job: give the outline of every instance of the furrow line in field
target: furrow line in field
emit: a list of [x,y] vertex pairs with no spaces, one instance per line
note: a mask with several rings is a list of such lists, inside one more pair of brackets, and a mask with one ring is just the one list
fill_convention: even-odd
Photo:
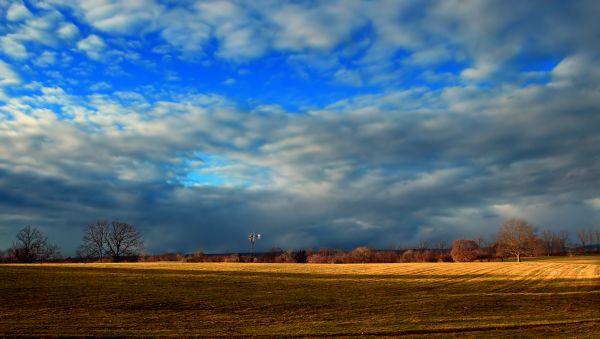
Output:
[[571,325],[600,324],[600,319],[588,319],[590,320],[566,321],[539,323],[521,324],[509,325],[503,324],[484,326],[457,327],[453,328],[439,328],[417,329],[412,329],[393,331],[368,331],[357,333],[349,333],[345,332],[331,333],[303,334],[288,334],[266,335],[235,335],[213,336],[202,336],[206,338],[221,338],[225,337],[232,338],[245,338],[249,337],[262,338],[304,338],[327,337],[351,337],[374,336],[382,337],[387,336],[424,335],[445,334],[453,334],[475,332],[500,331],[503,330],[519,330],[548,327],[565,326]]

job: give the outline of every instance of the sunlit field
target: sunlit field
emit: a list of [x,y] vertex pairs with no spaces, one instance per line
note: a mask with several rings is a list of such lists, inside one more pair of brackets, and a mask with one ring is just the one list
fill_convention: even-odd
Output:
[[0,336],[26,335],[31,336],[247,336],[258,335],[307,337],[312,336],[348,336],[363,335],[384,336],[411,335],[476,337],[527,336],[600,338],[600,257],[575,257],[524,262],[485,263],[355,264],[340,265],[296,264],[171,263],[0,265]]

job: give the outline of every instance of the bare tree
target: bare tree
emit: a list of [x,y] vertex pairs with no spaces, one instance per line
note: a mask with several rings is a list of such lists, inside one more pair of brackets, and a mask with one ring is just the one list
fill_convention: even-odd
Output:
[[143,250],[143,241],[140,233],[136,231],[134,227],[127,223],[115,221],[112,221],[108,228],[108,233],[106,239],[106,247],[108,254],[112,257],[114,261],[120,261],[123,257],[137,255]]
[[579,228],[576,232],[581,245],[582,250],[586,251],[585,250],[586,243],[587,237],[587,233],[585,229],[583,228]]
[[561,253],[565,253],[566,251],[567,242],[568,240],[569,234],[567,231],[563,230],[556,234],[557,238],[557,247],[559,252]]
[[57,246],[48,244],[47,237],[39,230],[28,225],[22,229],[17,233],[16,240],[13,244],[12,248],[9,250],[10,254],[16,261],[29,263],[37,261],[42,261],[61,257]]
[[452,244],[451,255],[453,260],[457,262],[470,262],[476,259],[479,253],[479,248],[480,248],[476,242],[472,240],[454,240]]
[[420,239],[417,246],[417,249],[422,250],[424,250],[428,248],[429,247],[429,243],[428,241],[424,239]]
[[549,256],[555,251],[554,246],[556,243],[556,239],[557,237],[555,233],[550,230],[546,229],[544,229],[541,234],[541,238],[544,242],[545,247],[547,256]]
[[518,262],[521,262],[521,257],[532,253],[534,247],[535,237],[534,227],[525,220],[523,219],[510,218],[502,225],[498,234],[498,244],[502,251],[510,255],[515,256]]
[[447,249],[448,247],[448,241],[445,239],[441,239],[443,240],[440,240],[436,243],[435,248],[440,251],[443,251]]
[[97,222],[87,225],[85,231],[79,251],[81,257],[88,258],[96,258],[102,261],[107,252],[107,242],[110,223],[106,220],[98,220]]
[[590,245],[594,244],[594,230],[592,226],[590,225],[588,228],[587,232],[588,244]]
[[475,240],[480,249],[481,248],[485,247],[485,237],[483,235],[479,235]]

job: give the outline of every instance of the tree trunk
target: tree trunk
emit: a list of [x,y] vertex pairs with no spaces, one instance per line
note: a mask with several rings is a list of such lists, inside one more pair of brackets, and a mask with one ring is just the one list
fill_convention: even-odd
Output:
[[517,259],[517,262],[521,262],[520,254],[518,254],[516,255]]

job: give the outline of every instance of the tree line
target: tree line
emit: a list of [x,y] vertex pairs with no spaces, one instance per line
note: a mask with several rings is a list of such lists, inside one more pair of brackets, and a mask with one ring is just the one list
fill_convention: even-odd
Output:
[[[101,261],[109,260],[115,262],[126,260],[137,260],[142,253],[144,248],[142,236],[132,225],[124,222],[100,220],[85,227],[81,245],[77,251],[77,258],[86,261]],[[0,251],[0,261],[26,263],[57,261],[63,259],[58,247],[48,242],[47,237],[38,229],[28,225],[19,231],[11,247],[5,251]]]
[[[285,251],[279,248],[274,248],[255,257],[241,254],[209,255],[199,250],[192,254],[166,253],[159,255],[144,254],[144,244],[142,236],[131,224],[118,221],[99,220],[85,226],[81,244],[77,251],[77,261],[117,262],[122,261],[171,261],[194,262],[263,262],[286,263],[384,263],[407,262],[458,262],[503,260],[512,257],[519,261],[524,257],[562,255],[577,253],[600,253],[600,230],[592,227],[577,229],[576,233],[578,242],[576,246],[568,243],[569,234],[566,230],[557,232],[545,229],[538,233],[539,229],[523,219],[510,218],[501,225],[495,238],[488,242],[481,237],[474,239],[458,239],[453,241],[450,248],[444,240],[431,247],[426,241],[421,241],[418,247],[389,250],[378,250],[366,247],[359,247],[349,251],[325,248],[318,250],[307,249]],[[7,251],[0,251],[0,261],[26,263],[56,261],[63,260],[58,246],[49,243],[47,237],[39,230],[30,226],[26,226],[18,232],[12,245]]]

